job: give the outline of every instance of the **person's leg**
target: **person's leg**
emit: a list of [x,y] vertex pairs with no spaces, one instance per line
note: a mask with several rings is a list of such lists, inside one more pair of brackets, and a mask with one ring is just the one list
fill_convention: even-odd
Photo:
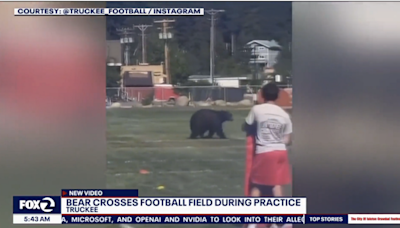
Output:
[[285,224],[280,228],[293,228],[293,225],[291,224]]
[[[282,162],[280,169],[283,169],[278,172],[282,175],[279,179],[281,183],[287,183],[291,182],[291,173],[290,166],[287,154],[287,152],[286,151],[281,153],[282,155],[281,159],[279,159],[285,162]],[[273,193],[274,197],[283,197],[287,195],[284,190],[284,185],[275,185],[273,189]],[[291,228],[292,226],[292,224],[284,224],[279,226],[281,228]]]
[[[273,186],[269,186],[263,185],[253,184],[250,194],[253,197],[269,197],[273,196]],[[270,228],[274,227],[274,224],[249,224],[248,228]]]
[[273,187],[273,196],[276,197],[283,197],[284,195],[283,190],[283,186],[279,185],[277,185]]
[[[259,186],[253,185],[250,192],[250,196],[253,197],[260,197],[261,195],[261,190],[257,187]],[[257,224],[248,224],[247,228],[257,228]]]
[[261,191],[257,186],[253,186],[251,190],[250,195],[252,197],[260,197],[261,195]]
[[[283,191],[283,187],[281,185],[277,185],[273,187],[272,188],[272,192],[271,190],[273,197],[282,197],[284,196]],[[275,224],[274,224],[269,228],[273,228],[278,227],[285,228],[283,227],[287,228],[286,225],[292,225],[290,224],[286,224],[282,226]]]

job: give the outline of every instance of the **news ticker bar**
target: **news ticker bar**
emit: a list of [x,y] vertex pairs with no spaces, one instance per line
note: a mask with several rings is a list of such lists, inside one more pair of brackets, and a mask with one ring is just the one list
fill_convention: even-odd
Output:
[[127,215],[123,216],[111,215],[106,216],[98,215],[88,216],[90,215],[60,215],[52,214],[48,215],[42,214],[13,214],[13,224],[112,224],[198,224],[248,224],[252,223],[257,224],[273,223],[280,224],[290,223],[291,224],[389,224],[400,224],[400,214],[359,214],[337,215],[267,215],[263,216],[257,215],[174,215],[153,215],[149,216],[141,215]]
[[79,16],[107,16],[105,15],[114,16],[158,16],[204,16],[204,8],[14,8],[14,16]]

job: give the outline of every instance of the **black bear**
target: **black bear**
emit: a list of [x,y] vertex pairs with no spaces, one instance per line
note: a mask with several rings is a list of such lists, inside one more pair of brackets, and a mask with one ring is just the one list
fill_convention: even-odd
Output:
[[[208,109],[202,109],[195,112],[192,116],[190,120],[190,125],[191,133],[190,138],[195,139],[199,136],[203,138],[212,138],[215,133],[222,139],[225,139],[226,137],[223,131],[222,124],[227,121],[234,121],[231,113],[227,111],[220,111]],[[208,135],[205,137],[204,135],[208,130]]]

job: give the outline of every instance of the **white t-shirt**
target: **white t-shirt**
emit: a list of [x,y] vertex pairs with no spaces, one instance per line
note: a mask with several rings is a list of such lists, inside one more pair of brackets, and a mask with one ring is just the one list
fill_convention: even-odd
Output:
[[253,106],[245,120],[248,125],[256,124],[257,131],[255,139],[256,147],[256,154],[270,152],[278,150],[286,150],[286,146],[284,142],[284,136],[292,133],[292,123],[289,114],[280,107],[274,104],[262,104]]

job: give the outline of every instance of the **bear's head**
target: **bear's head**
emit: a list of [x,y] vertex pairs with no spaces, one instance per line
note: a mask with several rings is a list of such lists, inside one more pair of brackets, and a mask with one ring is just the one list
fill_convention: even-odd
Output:
[[222,122],[229,121],[233,121],[233,116],[229,111],[225,111],[223,110],[218,112],[220,118]]

